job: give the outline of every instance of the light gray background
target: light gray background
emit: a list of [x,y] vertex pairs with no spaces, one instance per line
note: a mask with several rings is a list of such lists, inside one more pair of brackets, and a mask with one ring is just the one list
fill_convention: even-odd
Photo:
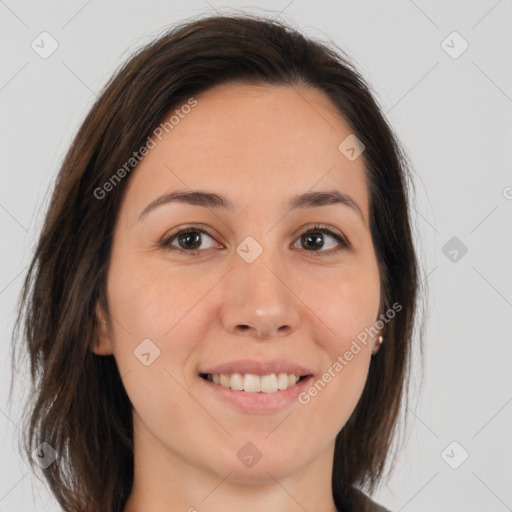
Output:
[[[416,192],[413,214],[424,282],[428,285],[425,378],[421,396],[413,389],[408,405],[411,415],[410,432],[393,476],[373,498],[396,512],[471,511],[501,512],[512,509],[512,384],[511,380],[512,314],[512,176],[510,162],[512,103],[512,1],[332,1],[276,0],[250,4],[242,2],[154,0],[140,3],[109,0],[28,2],[0,0],[1,63],[0,67],[1,171],[0,204],[1,261],[0,282],[1,362],[0,431],[2,435],[0,471],[0,511],[59,511],[57,504],[16,453],[14,437],[20,413],[16,398],[12,409],[7,408],[10,339],[16,301],[47,202],[46,195],[73,136],[97,94],[119,64],[135,50],[170,25],[186,17],[207,12],[229,13],[236,9],[280,17],[312,36],[331,39],[346,50],[374,89],[378,100],[414,163]],[[30,46],[42,31],[48,31],[60,46],[48,59],[42,59]],[[454,60],[440,44],[455,30],[469,43],[469,48]],[[443,247],[454,236],[469,250],[455,262],[443,253]],[[456,52],[462,44],[452,37],[445,42]],[[449,466],[459,464],[464,449],[470,456],[457,470]],[[456,446],[444,451],[455,440]]]

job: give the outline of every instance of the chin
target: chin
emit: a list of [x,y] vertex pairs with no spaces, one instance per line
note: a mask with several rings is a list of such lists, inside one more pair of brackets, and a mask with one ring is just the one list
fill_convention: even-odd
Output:
[[[223,464],[219,464],[219,459],[216,460],[217,464],[211,466],[213,470],[223,478],[227,478],[230,481],[243,484],[263,484],[286,478],[290,475],[300,471],[302,467],[305,467],[312,462],[306,457],[302,460],[293,459],[292,453],[284,453],[280,449],[270,450],[270,455],[263,451],[258,453],[254,447],[248,446],[243,448],[234,453],[234,457],[225,458]],[[297,458],[297,451],[295,455]],[[253,456],[252,460],[249,458]]]

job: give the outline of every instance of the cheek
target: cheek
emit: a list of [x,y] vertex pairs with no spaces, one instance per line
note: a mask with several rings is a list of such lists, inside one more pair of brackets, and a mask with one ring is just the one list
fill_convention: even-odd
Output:
[[158,429],[159,424],[173,430],[173,418],[178,414],[184,418],[191,414],[201,412],[194,409],[194,400],[187,400],[182,387],[190,353],[195,348],[194,337],[183,326],[194,329],[190,322],[194,312],[190,310],[197,300],[197,290],[187,286],[179,279],[169,280],[169,268],[140,264],[127,259],[116,261],[109,272],[108,289],[109,306],[113,319],[113,351],[125,389],[135,410],[150,429]]
[[324,338],[324,344],[333,359],[350,347],[352,341],[358,337],[365,338],[364,333],[373,326],[378,316],[380,300],[380,285],[377,271],[367,272],[348,267],[327,279],[319,281],[314,293],[310,294],[308,303],[318,316],[317,324],[322,323],[324,327],[321,332],[328,335]]
[[[154,379],[170,380],[170,376],[163,371],[168,366],[165,362],[170,356],[176,365],[182,363],[179,350],[169,350],[167,340],[172,338],[174,326],[179,323],[184,314],[183,305],[188,302],[175,290],[163,275],[163,269],[142,263],[134,257],[120,257],[121,251],[113,252],[112,263],[109,273],[107,287],[109,308],[112,316],[112,339],[113,351],[121,376],[128,376],[125,385],[130,398],[135,398],[130,392],[137,394],[137,388],[158,389],[159,385]],[[135,388],[131,389],[133,382],[137,383]]]
[[350,277],[345,276],[336,287],[326,285],[318,289],[316,293],[310,297],[313,310],[319,313],[312,336],[317,346],[321,347],[325,355],[322,373],[317,378],[299,399],[300,403],[314,411],[314,416],[326,418],[322,428],[331,433],[337,433],[350,418],[359,401],[367,379],[372,349],[371,341],[372,333],[371,329],[377,318],[380,299],[380,284],[372,278],[364,278],[362,274],[352,273]]
[[117,318],[118,322],[126,327],[125,331],[130,332],[133,337],[153,337],[162,340],[171,332],[197,300],[198,294],[202,291],[200,276],[195,283],[193,275],[187,282],[180,278],[180,270],[172,267],[172,263],[164,262],[155,263],[143,258],[137,259],[118,259],[109,271],[108,288],[109,292],[108,297],[112,312]]
[[317,315],[310,315],[315,324],[312,336],[317,346],[322,348],[326,356],[324,360],[323,372],[312,386],[307,390],[303,398],[303,403],[315,402],[320,411],[320,415],[324,414],[328,417],[332,429],[340,428],[349,418],[358,402],[367,379],[372,352],[372,338],[376,332],[372,330],[378,317],[380,298],[380,286],[377,266],[369,271],[365,268],[347,267],[332,275],[330,280],[318,281],[319,285],[306,301]]

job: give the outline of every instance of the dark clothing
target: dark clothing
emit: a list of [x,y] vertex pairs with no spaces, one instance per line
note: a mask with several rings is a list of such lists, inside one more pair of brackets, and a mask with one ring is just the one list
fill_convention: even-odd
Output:
[[388,509],[380,505],[371,499],[358,489],[352,488],[347,495],[343,497],[339,496],[337,500],[335,500],[341,512],[390,512]]
[[390,512],[390,511],[372,500],[368,497],[365,497],[367,501],[367,505],[366,512]]

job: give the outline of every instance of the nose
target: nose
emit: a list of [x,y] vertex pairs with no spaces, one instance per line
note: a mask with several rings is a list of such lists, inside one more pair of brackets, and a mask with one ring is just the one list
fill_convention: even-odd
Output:
[[301,302],[294,292],[292,284],[284,265],[280,264],[276,253],[266,250],[254,261],[249,263],[236,255],[233,268],[224,281],[224,303],[221,309],[221,320],[225,329],[232,334],[264,340],[287,336],[296,331],[300,321],[299,307]]

